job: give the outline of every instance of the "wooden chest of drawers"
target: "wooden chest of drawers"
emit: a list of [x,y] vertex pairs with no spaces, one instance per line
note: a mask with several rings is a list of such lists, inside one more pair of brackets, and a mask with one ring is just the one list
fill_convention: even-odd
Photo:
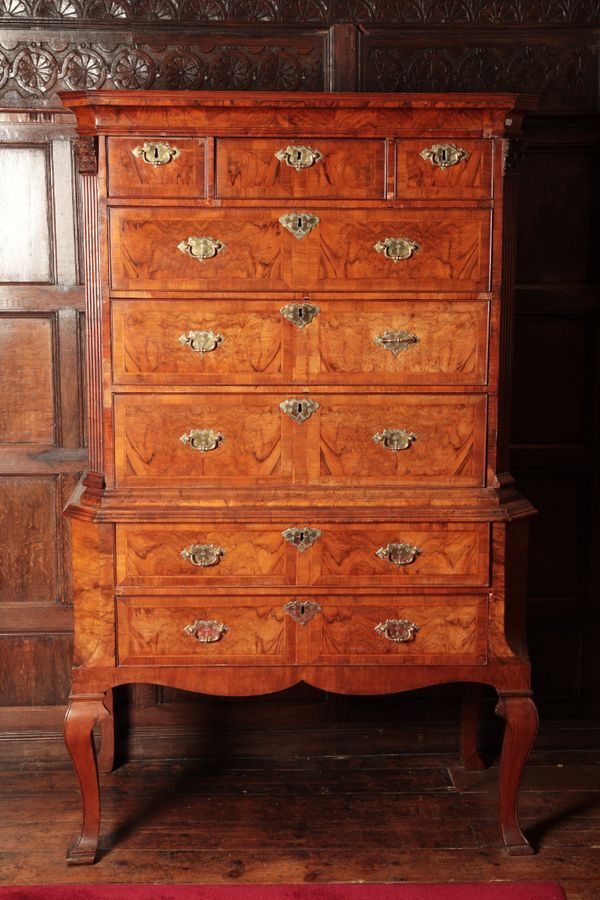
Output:
[[[527,519],[533,509],[516,491],[507,472],[507,397],[509,384],[514,187],[509,146],[532,99],[508,95],[306,95],[100,92],[64,95],[63,102],[77,113],[86,228],[90,468],[66,510],[73,524],[73,567],[76,590],[76,639],[72,697],[64,731],[82,788],[85,825],[67,855],[71,864],[94,861],[99,825],[98,782],[91,733],[97,720],[102,724],[101,767],[111,765],[111,688],[124,683],[150,682],[221,695],[246,695],[280,690],[301,681],[341,693],[378,694],[449,682],[494,686],[500,697],[498,712],[507,719],[500,778],[500,822],[509,852],[530,852],[515,815],[519,775],[537,731],[523,623]],[[473,688],[463,718],[462,744],[466,763],[476,761]]]

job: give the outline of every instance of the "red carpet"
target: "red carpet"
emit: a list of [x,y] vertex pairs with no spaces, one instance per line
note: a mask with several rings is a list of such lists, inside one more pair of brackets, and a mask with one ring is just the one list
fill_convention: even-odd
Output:
[[248,885],[226,886],[174,885],[66,885],[23,887],[0,887],[0,900],[565,900],[564,892],[557,883],[490,884],[470,883],[466,884],[453,884],[317,885]]

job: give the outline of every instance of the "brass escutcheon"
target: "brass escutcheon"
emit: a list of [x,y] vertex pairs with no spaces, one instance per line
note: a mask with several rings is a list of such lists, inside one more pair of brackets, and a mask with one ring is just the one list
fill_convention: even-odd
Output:
[[180,437],[180,441],[185,445],[189,445],[194,449],[200,452],[205,452],[217,449],[220,444],[225,438],[224,434],[213,429],[192,429],[189,433],[185,433]]
[[311,417],[314,412],[320,408],[320,403],[311,399],[288,399],[279,404],[281,410],[291,418],[298,424],[302,424]]
[[389,640],[397,643],[412,641],[417,633],[421,628],[414,623],[403,619],[388,619],[384,623],[380,623],[374,628],[375,632]]
[[182,559],[187,560],[195,566],[202,567],[206,567],[218,564],[221,557],[225,555],[225,549],[216,545],[208,544],[192,544],[181,551],[180,555]]
[[288,145],[286,149],[279,149],[275,154],[276,158],[282,162],[285,161],[288,166],[292,167],[297,171],[310,167],[322,159],[322,155],[320,151],[305,145]]
[[382,547],[377,550],[375,555],[381,559],[398,566],[408,565],[414,562],[421,553],[421,547],[407,543],[389,543],[386,547]]
[[388,350],[396,357],[400,353],[407,350],[411,346],[417,343],[419,339],[416,335],[405,331],[387,330],[381,335],[377,335],[374,339],[375,344]]
[[211,643],[219,641],[230,630],[228,626],[215,620],[197,620],[191,624],[186,626],[183,630],[186,635],[191,636],[202,643]]
[[178,339],[179,343],[184,346],[188,346],[194,351],[201,353],[209,352],[217,348],[219,344],[223,342],[224,339],[222,335],[210,330],[191,330],[186,334],[182,334]]
[[301,329],[307,326],[320,312],[320,307],[305,301],[304,303],[295,303],[289,304],[281,308],[280,312],[283,317]]
[[283,607],[284,612],[292,618],[298,625],[306,625],[321,611],[321,607],[318,603],[310,601],[296,601],[287,602]]
[[420,249],[420,245],[416,242],[410,239],[402,237],[387,237],[374,245],[374,249],[379,253],[383,253],[386,257],[395,263],[410,258],[414,253]]
[[421,151],[420,156],[425,160],[429,160],[431,164],[443,168],[451,167],[468,158],[469,154],[464,149],[460,148],[453,144],[435,144]]
[[403,429],[398,429],[386,428],[380,433],[376,433],[373,437],[374,442],[380,444],[394,452],[396,452],[410,448],[412,442],[417,439],[416,434],[407,431]]
[[299,240],[309,234],[312,229],[316,227],[320,221],[320,217],[306,213],[302,213],[292,212],[279,218],[280,224]]
[[137,158],[141,158],[144,162],[155,167],[166,165],[179,156],[181,152],[175,147],[171,147],[167,142],[156,142],[146,141],[143,145],[139,145],[130,152]]
[[310,548],[321,537],[322,533],[320,530],[306,526],[302,527],[292,527],[285,530],[282,533],[283,538],[294,545],[300,552],[304,552]]
[[191,236],[177,244],[177,249],[186,254],[199,261],[203,261],[207,259],[213,258],[226,249],[226,245],[221,241],[208,236]]

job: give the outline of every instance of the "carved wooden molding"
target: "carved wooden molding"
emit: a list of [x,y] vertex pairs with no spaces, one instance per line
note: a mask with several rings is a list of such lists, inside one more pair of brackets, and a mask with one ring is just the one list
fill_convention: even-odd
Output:
[[82,137],[76,138],[73,142],[74,152],[78,170],[81,175],[96,175],[98,163],[95,137]]

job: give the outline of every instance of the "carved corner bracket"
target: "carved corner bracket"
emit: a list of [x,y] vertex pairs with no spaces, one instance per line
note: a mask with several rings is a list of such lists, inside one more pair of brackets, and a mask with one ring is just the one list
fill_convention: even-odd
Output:
[[98,160],[96,144],[96,139],[92,136],[85,136],[74,139],[74,152],[78,170],[80,175],[96,175],[98,170]]

